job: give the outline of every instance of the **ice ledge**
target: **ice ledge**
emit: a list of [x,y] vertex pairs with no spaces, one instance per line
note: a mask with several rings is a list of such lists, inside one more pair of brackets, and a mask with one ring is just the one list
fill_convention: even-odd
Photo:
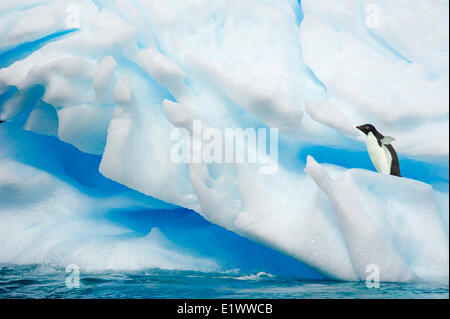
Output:
[[434,193],[430,185],[414,180],[383,175],[365,170],[355,169],[348,170],[336,179],[331,178],[326,168],[316,162],[313,157],[308,157],[306,171],[325,194],[334,208],[336,221],[344,240],[354,269],[361,281],[369,275],[366,271],[369,265],[375,265],[379,267],[381,281],[390,281],[397,282],[417,280],[448,281],[449,257],[448,234],[448,224],[439,212]]

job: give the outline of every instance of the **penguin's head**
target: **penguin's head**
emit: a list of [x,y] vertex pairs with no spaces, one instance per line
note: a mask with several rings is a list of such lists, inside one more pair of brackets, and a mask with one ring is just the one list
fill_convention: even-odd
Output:
[[369,124],[363,124],[365,125],[356,126],[357,129],[363,132],[363,133],[367,135],[370,132],[374,133],[378,131],[376,129],[373,125]]

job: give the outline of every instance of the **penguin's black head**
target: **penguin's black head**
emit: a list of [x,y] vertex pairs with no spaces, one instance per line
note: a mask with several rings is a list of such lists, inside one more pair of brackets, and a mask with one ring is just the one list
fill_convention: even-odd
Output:
[[365,125],[356,126],[356,128],[363,132],[363,133],[367,135],[370,132],[374,133],[378,131],[376,129],[373,125],[369,124],[363,124]]

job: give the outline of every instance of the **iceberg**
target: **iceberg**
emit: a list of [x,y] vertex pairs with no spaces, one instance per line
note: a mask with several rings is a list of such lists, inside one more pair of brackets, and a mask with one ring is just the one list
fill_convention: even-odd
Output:
[[[282,273],[310,279],[366,280],[368,265],[378,265],[383,282],[448,281],[449,257],[449,180],[448,1],[432,0],[422,2],[377,0],[227,1],[106,1],[102,0],[56,1],[24,0],[0,4],[0,121],[0,198],[0,263],[43,263],[59,265],[74,263],[91,270],[152,268],[224,271],[248,268],[263,273]],[[174,163],[169,155],[174,146],[173,131],[183,128],[194,141],[192,122],[197,120],[223,133],[229,128],[279,129],[277,169],[273,174],[260,174],[261,163]],[[404,178],[378,174],[372,167],[361,136],[354,127],[369,121],[394,138]]]

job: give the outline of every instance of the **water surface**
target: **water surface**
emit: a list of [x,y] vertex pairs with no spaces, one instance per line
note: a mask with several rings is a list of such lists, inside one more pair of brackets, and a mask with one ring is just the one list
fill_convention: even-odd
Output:
[[153,269],[137,271],[113,271],[80,273],[80,288],[67,288],[66,283],[67,274],[64,269],[58,269],[36,265],[27,266],[0,266],[0,298],[141,298],[284,298],[288,299],[321,298],[363,298],[367,299],[378,298],[427,298],[449,298],[449,286],[444,284],[422,283],[381,283],[379,288],[367,288],[364,282],[308,281],[292,278],[280,277],[265,273],[253,274],[243,274],[238,272],[220,273],[210,273],[187,271],[178,271]]

